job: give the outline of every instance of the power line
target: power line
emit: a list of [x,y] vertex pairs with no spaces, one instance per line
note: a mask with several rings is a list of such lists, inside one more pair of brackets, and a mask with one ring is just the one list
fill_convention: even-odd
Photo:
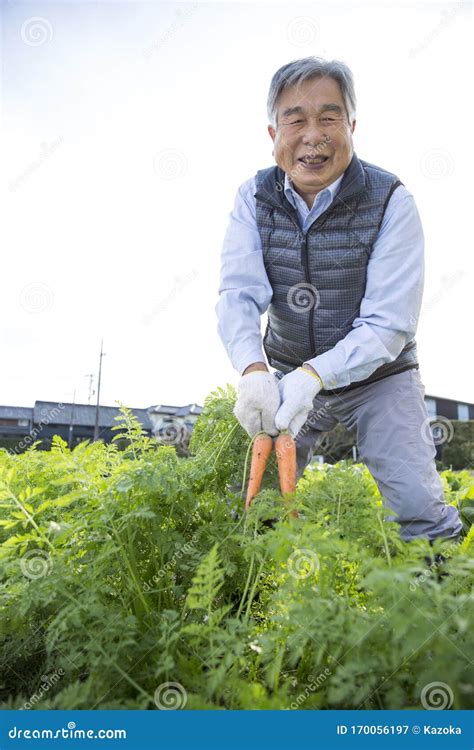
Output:
[[95,421],[93,441],[94,442],[98,439],[99,433],[99,413],[100,393],[101,379],[102,359],[105,355],[103,352],[103,338],[101,341],[101,348],[99,362],[98,387],[97,385],[97,397],[95,417]]

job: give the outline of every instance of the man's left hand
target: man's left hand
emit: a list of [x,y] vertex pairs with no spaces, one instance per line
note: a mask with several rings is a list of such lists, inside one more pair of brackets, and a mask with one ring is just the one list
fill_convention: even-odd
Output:
[[296,437],[304,424],[313,406],[313,400],[322,388],[322,382],[316,372],[311,368],[301,367],[285,375],[278,383],[282,403],[275,417],[275,425],[279,431],[288,429],[292,437]]

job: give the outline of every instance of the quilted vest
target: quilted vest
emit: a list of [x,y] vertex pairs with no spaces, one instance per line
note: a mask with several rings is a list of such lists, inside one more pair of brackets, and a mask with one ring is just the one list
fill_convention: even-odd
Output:
[[[256,217],[263,250],[264,265],[274,294],[268,309],[268,321],[263,343],[269,364],[282,373],[287,373],[304,362],[331,349],[351,331],[354,319],[360,315],[360,305],[365,291],[367,268],[373,246],[379,232],[387,204],[393,192],[401,183],[396,176],[376,166],[361,160],[354,154],[332,203],[311,225],[305,235],[301,228],[298,214],[284,194],[284,172],[277,166],[258,171],[256,177]],[[393,362],[381,364],[370,376],[342,388],[326,388],[322,394],[342,392],[418,366],[416,343],[413,337]]]

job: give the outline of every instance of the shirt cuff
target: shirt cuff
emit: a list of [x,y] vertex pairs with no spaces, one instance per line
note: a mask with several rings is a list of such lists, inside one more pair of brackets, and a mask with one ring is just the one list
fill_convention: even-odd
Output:
[[334,363],[331,350],[314,358],[305,361],[313,367],[320,377],[323,383],[323,389],[328,390],[347,386],[351,383],[347,370],[339,373],[334,371]]
[[260,349],[255,349],[253,350],[248,350],[235,356],[232,363],[235,369],[242,375],[246,368],[251,364],[257,362],[261,362],[265,363],[268,368],[268,364],[262,350]]

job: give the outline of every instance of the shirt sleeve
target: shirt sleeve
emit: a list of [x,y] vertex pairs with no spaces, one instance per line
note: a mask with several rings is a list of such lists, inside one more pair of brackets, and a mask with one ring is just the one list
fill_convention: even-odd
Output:
[[264,266],[261,242],[256,222],[255,191],[255,179],[252,178],[238,188],[233,210],[229,216],[229,222],[222,246],[219,291],[219,300],[215,308],[218,319],[218,334],[235,369],[241,374],[249,364],[258,361],[267,362],[263,352],[260,319],[262,314],[267,310],[273,294]]
[[382,364],[394,361],[406,344],[414,338],[421,307],[424,279],[424,239],[421,221],[413,197],[403,186],[399,186],[392,195],[387,206],[380,230],[372,250],[367,269],[366,289],[360,307],[360,315],[354,320],[351,331],[330,350],[308,361],[319,374],[326,388],[331,389],[345,386],[368,377]]

